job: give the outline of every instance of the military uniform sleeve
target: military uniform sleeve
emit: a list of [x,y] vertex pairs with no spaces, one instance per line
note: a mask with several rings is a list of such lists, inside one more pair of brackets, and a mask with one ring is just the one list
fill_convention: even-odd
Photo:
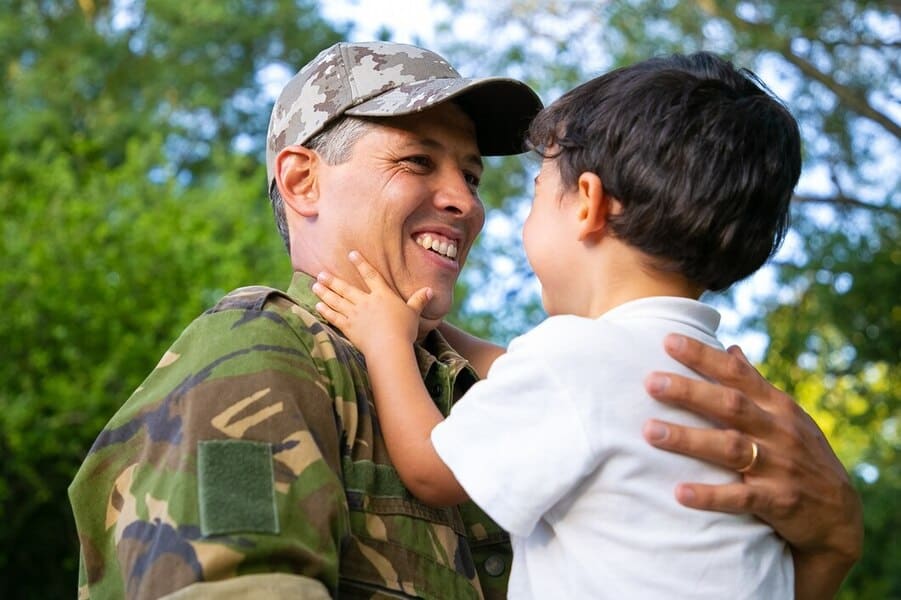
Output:
[[69,489],[82,550],[79,597],[99,598],[222,597],[312,598],[333,596],[337,590],[340,548],[348,530],[348,510],[341,477],[342,427],[333,405],[341,393],[340,375],[330,371],[328,351],[316,322],[304,322],[284,300],[250,310],[237,308],[214,311],[197,319],[165,354],[156,368],[102,431]]

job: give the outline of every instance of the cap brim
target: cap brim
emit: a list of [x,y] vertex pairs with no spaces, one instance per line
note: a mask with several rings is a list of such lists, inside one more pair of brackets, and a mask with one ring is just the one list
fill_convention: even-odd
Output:
[[473,121],[476,127],[478,148],[484,156],[502,156],[522,153],[525,149],[524,138],[530,122],[543,107],[541,100],[533,90],[523,83],[512,79],[498,77],[475,79],[457,78],[436,79],[399,86],[346,110],[345,114],[355,116],[381,117],[398,116],[420,112],[448,100],[455,100]]

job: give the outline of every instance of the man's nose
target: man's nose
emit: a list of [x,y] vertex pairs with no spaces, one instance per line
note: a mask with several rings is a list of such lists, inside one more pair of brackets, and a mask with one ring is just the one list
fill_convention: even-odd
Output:
[[475,216],[482,214],[484,210],[476,189],[466,178],[466,174],[459,172],[446,173],[441,181],[435,197],[436,205],[442,210],[461,216]]

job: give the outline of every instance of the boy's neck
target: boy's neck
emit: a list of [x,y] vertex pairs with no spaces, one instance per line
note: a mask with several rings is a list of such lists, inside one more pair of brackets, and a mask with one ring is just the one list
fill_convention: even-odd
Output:
[[693,283],[680,274],[659,269],[647,255],[619,241],[607,239],[607,248],[598,252],[599,261],[593,275],[592,291],[589,298],[589,316],[597,317],[618,306],[627,302],[643,298],[665,296],[698,299],[705,289]]

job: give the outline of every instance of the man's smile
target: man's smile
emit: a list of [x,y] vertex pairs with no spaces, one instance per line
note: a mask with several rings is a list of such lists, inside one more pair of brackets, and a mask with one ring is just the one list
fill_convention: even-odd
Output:
[[446,237],[434,232],[422,233],[415,236],[415,240],[417,244],[440,255],[451,259],[455,259],[457,255],[458,245],[457,241]]

